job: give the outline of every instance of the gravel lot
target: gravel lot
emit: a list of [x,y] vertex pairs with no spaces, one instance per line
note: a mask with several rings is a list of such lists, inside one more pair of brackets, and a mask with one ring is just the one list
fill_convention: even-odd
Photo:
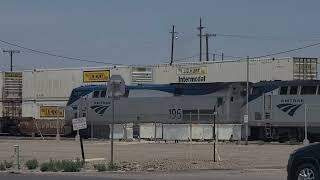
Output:
[[[193,169],[236,169],[240,170],[249,169],[285,169],[289,154],[301,145],[267,144],[261,145],[255,144],[251,144],[247,146],[243,145],[239,145],[232,143],[221,143],[217,144],[217,162],[213,162],[213,144],[205,143],[180,143],[176,144],[172,143],[165,144],[165,143],[144,142],[115,142],[114,152],[114,157],[115,161],[121,170],[130,171],[169,171]],[[20,145],[22,163],[27,160],[35,158],[42,162],[51,159],[58,159],[56,160],[81,158],[80,144],[72,139],[68,140],[62,140],[58,142],[54,140],[24,140],[2,139],[0,142],[0,160],[13,160],[13,145]],[[101,160],[95,158],[103,158],[108,161],[110,158],[110,141],[91,141],[89,140],[84,142],[85,153],[86,159],[92,160],[87,165],[87,169],[92,169],[92,164],[97,163]]]

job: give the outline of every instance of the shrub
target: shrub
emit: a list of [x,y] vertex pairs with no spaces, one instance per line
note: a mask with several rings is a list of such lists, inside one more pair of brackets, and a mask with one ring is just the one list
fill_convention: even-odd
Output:
[[13,163],[14,162],[10,161],[9,162],[5,160],[4,163],[5,167],[8,168],[12,168],[13,167]]
[[107,170],[107,168],[105,164],[94,164],[94,167],[98,172],[102,172]]
[[81,161],[77,159],[76,161],[66,160],[58,161],[60,160],[51,160],[48,162],[44,162],[46,163],[41,164],[40,170],[43,171],[50,171],[55,172],[59,171],[70,172],[79,172],[83,166]]
[[1,162],[0,163],[0,171],[2,171],[6,170],[5,164]]
[[83,167],[84,163],[85,162],[81,161],[78,157],[76,160],[76,162],[77,166],[81,168]]
[[36,169],[39,165],[38,161],[35,159],[30,160],[26,161],[25,166],[26,164],[26,166],[29,170]]
[[68,160],[63,160],[62,163],[62,170],[65,172],[79,172],[81,168],[81,165],[80,165],[76,162]]
[[44,172],[49,171],[49,162],[45,162],[41,164],[40,167],[40,171]]
[[45,162],[41,164],[40,169],[40,171],[44,171],[42,172],[49,171],[56,172],[58,171],[58,167],[57,169],[55,161],[51,160],[49,162]]

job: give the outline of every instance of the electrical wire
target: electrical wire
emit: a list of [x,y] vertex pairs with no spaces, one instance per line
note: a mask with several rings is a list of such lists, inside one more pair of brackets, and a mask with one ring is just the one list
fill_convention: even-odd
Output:
[[320,39],[294,39],[291,37],[279,37],[266,35],[262,36],[249,35],[239,34],[229,34],[215,33],[211,34],[213,35],[223,37],[237,38],[241,39],[245,39],[262,40],[272,40],[281,41],[285,40],[298,41],[320,41]]
[[54,57],[65,59],[77,61],[93,63],[109,65],[121,65],[123,64],[106,63],[107,62],[92,60],[84,59],[73,57],[62,55],[60,55],[43,51],[38,50],[30,48],[20,45],[3,40],[0,39],[0,41],[1,43],[9,45],[23,49],[34,53],[42,54]]
[[258,56],[250,58],[251,59],[256,59],[263,58],[267,57],[274,56],[282,54],[285,54],[296,51],[308,48],[318,46],[320,45],[320,42],[312,44],[311,44],[296,48],[282,51],[268,54],[260,56]]

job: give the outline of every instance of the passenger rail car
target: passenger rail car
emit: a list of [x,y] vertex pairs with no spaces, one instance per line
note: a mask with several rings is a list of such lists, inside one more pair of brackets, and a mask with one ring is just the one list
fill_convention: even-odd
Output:
[[[283,141],[293,139],[301,141],[304,139],[304,132],[305,120],[306,120],[308,136],[309,140],[314,141],[320,141],[320,81],[316,80],[295,80],[293,81],[269,81],[252,84],[249,105],[249,124],[251,131],[251,139],[263,139]],[[244,115],[245,107],[242,107]]]
[[[126,93],[119,99],[115,100],[115,119],[116,123],[132,123],[136,124],[143,123],[197,123],[212,123],[214,106],[216,106],[217,116],[217,123],[234,124],[241,124],[241,107],[245,102],[246,92],[246,83],[240,82],[218,83],[184,83],[153,85],[149,84],[145,84],[133,86],[126,86]],[[66,117],[65,132],[70,134],[72,131],[71,125],[72,119],[81,116],[87,117],[88,133],[90,132],[92,124],[95,132],[105,132],[97,136],[108,136],[109,130],[107,125],[111,122],[112,116],[111,99],[107,97],[107,86],[103,85],[97,85],[95,86],[87,86],[79,87],[73,90],[66,108]]]

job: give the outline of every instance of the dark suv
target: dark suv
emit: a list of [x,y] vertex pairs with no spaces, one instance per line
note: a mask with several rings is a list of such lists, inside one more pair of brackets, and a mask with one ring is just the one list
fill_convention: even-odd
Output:
[[296,150],[291,154],[288,161],[287,170],[288,175],[287,179],[290,180],[320,180],[319,176],[320,172],[320,143],[316,143],[318,144],[314,144],[303,147]]

